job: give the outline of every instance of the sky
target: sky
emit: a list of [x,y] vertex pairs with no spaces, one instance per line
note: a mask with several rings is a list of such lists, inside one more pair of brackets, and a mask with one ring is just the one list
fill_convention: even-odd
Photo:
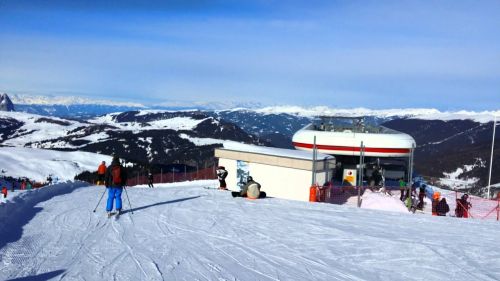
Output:
[[500,106],[500,1],[334,1],[281,1],[267,0],[235,1],[183,0],[169,1],[110,0],[94,1],[68,0],[37,1],[1,0],[0,5],[0,91],[17,94],[63,95],[136,102],[153,105],[168,104],[178,101],[259,103],[265,105],[325,106],[342,108],[365,107],[374,109],[415,107],[434,108],[442,110],[498,110]]

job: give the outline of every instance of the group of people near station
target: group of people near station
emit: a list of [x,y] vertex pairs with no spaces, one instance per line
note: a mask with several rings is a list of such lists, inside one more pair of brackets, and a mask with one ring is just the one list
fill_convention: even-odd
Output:
[[[432,215],[437,216],[446,216],[450,209],[445,197],[441,197],[441,193],[436,191],[433,195],[432,204]],[[472,205],[469,200],[469,195],[466,193],[456,200],[455,217],[462,218],[470,218],[470,209]]]
[[[252,176],[246,176],[246,182],[240,182],[241,186],[240,191],[233,191],[232,194],[233,197],[244,197],[250,199],[257,199],[266,197],[266,193],[263,191],[261,191],[261,184],[255,181]],[[228,172],[224,166],[218,166],[216,171],[219,182],[219,190],[227,190],[227,184],[225,180],[228,176]]]

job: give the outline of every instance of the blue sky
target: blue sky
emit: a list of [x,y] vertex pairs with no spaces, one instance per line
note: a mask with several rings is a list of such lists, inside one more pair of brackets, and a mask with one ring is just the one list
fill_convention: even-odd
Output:
[[0,2],[0,91],[12,93],[67,95],[155,104],[170,101],[216,101],[258,102],[267,105],[323,105],[340,108],[361,106],[371,108],[430,107],[446,110],[487,110],[500,109],[500,1],[276,1],[268,0],[238,1],[140,1],[136,0],[94,1],[67,0],[35,1],[4,0]]

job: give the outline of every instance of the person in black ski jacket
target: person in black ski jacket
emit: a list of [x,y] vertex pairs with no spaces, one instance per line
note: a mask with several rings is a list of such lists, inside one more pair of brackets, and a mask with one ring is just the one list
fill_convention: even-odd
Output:
[[152,173],[151,172],[150,170],[148,173],[148,187],[153,188],[154,188],[153,183],[154,178]]
[[450,211],[449,206],[446,201],[446,198],[442,198],[440,202],[438,203],[436,207],[436,211],[438,216],[446,216],[446,214]]
[[105,181],[105,185],[108,190],[108,197],[107,201],[106,210],[109,217],[113,208],[113,204],[116,199],[116,210],[118,214],[121,212],[122,206],[122,201],[121,196],[123,188],[126,184],[127,180],[127,173],[125,168],[120,164],[120,160],[117,156],[113,156],[112,164],[107,168],[106,172]]
[[225,190],[227,189],[227,185],[225,179],[227,177],[228,173],[224,166],[220,166],[218,167],[217,168],[217,174],[220,185],[219,184],[219,189]]
[[419,210],[423,210],[424,204],[424,199],[426,194],[425,191],[425,185],[424,185],[419,188],[419,195],[418,193],[419,202],[417,206],[418,211]]

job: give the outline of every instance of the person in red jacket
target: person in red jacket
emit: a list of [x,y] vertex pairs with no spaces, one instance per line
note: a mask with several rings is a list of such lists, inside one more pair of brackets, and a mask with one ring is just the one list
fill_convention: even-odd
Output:
[[8,191],[6,186],[3,186],[1,193],[2,193],[4,198],[7,198],[7,195]]
[[105,161],[101,161],[103,162],[99,165],[97,172],[98,176],[97,183],[97,185],[104,185],[105,176],[107,168],[106,165]]

